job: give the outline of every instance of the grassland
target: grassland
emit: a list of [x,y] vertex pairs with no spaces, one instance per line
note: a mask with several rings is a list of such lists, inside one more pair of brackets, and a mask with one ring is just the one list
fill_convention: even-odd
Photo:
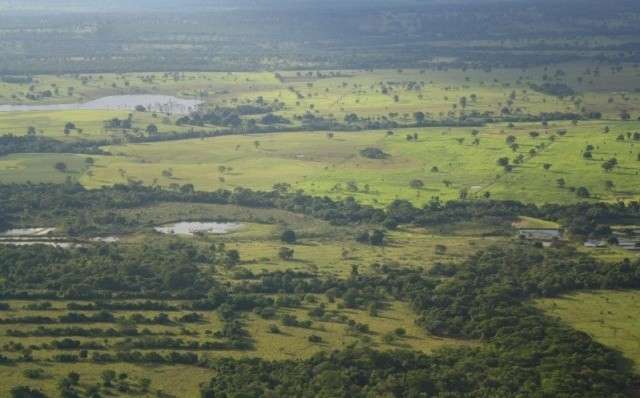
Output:
[[[37,183],[41,182],[64,183],[67,179],[76,180],[81,178],[84,173],[88,171],[88,167],[85,161],[87,156],[71,154],[21,154],[19,155],[10,155],[0,158],[0,180],[4,183],[18,183],[30,182]],[[59,163],[63,163],[67,166],[65,171],[56,170],[55,166]]]
[[[637,199],[639,194],[637,181],[640,165],[637,159],[638,150],[633,140],[618,141],[617,136],[638,127],[636,123],[630,124],[595,122],[574,127],[564,123],[557,123],[545,131],[534,125],[519,125],[512,129],[502,126],[490,126],[479,130],[479,146],[472,143],[471,129],[458,128],[446,129],[438,128],[399,130],[392,136],[380,131],[335,134],[330,140],[324,133],[285,133],[262,135],[217,137],[196,141],[189,140],[146,144],[132,144],[107,147],[115,156],[98,158],[91,175],[83,175],[80,182],[89,187],[123,183],[130,179],[166,186],[191,183],[199,190],[232,189],[237,186],[269,190],[274,183],[286,182],[310,194],[338,198],[353,196],[363,203],[384,204],[399,198],[422,203],[435,196],[445,199],[457,198],[462,190],[479,197],[487,192],[494,198],[520,200],[526,202],[575,202],[581,200],[569,187],[587,187],[595,199],[607,201]],[[523,155],[523,162],[508,174],[496,164],[497,159],[504,157],[513,158]],[[390,155],[387,159],[366,159],[358,151],[368,147],[377,147]],[[607,173],[600,167],[604,161],[616,157],[620,166]],[[511,135],[515,136],[520,147],[515,153],[504,141]],[[584,159],[582,155],[587,145],[595,146],[592,159]],[[412,179],[422,179],[424,187],[417,190],[409,186]],[[406,141],[405,134],[419,134],[418,141]],[[567,185],[559,188],[556,181],[562,177]],[[534,157],[530,155],[530,149],[542,146]],[[567,130],[566,136],[557,136],[555,130]],[[537,139],[529,135],[530,131],[541,131]],[[606,124],[610,127],[610,134],[601,133]],[[607,188],[605,181],[612,181],[615,187]],[[543,169],[545,164],[551,165],[549,170]],[[162,174],[169,169],[170,175]]]
[[[414,112],[425,112],[427,119],[456,118],[474,113],[499,116],[505,107],[515,114],[537,114],[541,112],[600,112],[604,119],[572,125],[568,122],[502,124],[491,124],[479,129],[477,137],[471,135],[472,128],[393,129],[394,136],[384,130],[353,133],[335,132],[331,140],[322,132],[287,133],[225,137],[153,143],[112,145],[105,148],[115,156],[97,157],[95,167],[69,176],[88,187],[135,181],[166,186],[191,183],[201,190],[242,187],[269,189],[275,183],[286,182],[313,195],[326,195],[336,198],[353,196],[361,202],[382,205],[400,197],[420,204],[435,196],[450,200],[467,191],[471,197],[487,195],[497,199],[512,199],[535,203],[579,201],[573,189],[586,186],[595,201],[633,200],[638,198],[638,142],[626,136],[640,128],[638,121],[620,122],[620,112],[627,111],[633,121],[640,112],[640,96],[634,85],[640,86],[640,71],[629,64],[618,70],[587,64],[560,65],[556,71],[540,68],[481,71],[448,70],[444,71],[399,70],[256,73],[149,73],[36,76],[31,84],[0,83],[0,102],[23,104],[78,102],[114,94],[168,94],[204,100],[206,107],[233,107],[247,103],[281,104],[274,113],[291,120],[290,130],[302,125],[300,119],[305,113],[342,122],[347,113],[374,121],[414,124]],[[133,128],[125,131],[105,129],[105,120],[128,117],[129,112],[87,110],[79,111],[15,112],[0,113],[0,133],[25,134],[31,125],[40,135],[63,140],[126,140],[127,136],[144,135],[149,123],[158,126],[158,133],[221,130],[224,126],[206,125],[198,127],[175,124],[178,115],[132,112]],[[13,170],[21,162],[20,178],[6,171],[0,179],[47,181],[39,162],[28,162],[32,154],[0,159],[0,170]],[[529,83],[567,83],[578,94],[561,98],[533,91]],[[376,160],[363,158],[358,151],[367,147],[378,147],[390,155],[387,159]],[[523,161],[507,174],[495,162],[504,156],[512,160],[521,155]],[[601,163],[615,157],[620,165],[610,173],[603,172]],[[32,100],[26,95],[52,90],[53,96]],[[516,136],[518,147],[514,152],[504,141],[510,136]],[[63,133],[66,122],[74,122],[80,130]],[[425,188],[411,189],[409,181],[421,179]],[[593,145],[592,159],[582,158],[587,145]],[[417,141],[406,141],[406,134],[418,134]],[[52,181],[60,181],[61,176],[50,172]],[[565,180],[565,188],[558,187],[558,179]]]
[[[423,111],[434,117],[456,114],[462,110],[458,98],[474,94],[475,101],[469,100],[464,110],[499,114],[502,107],[509,103],[522,111],[536,114],[545,111],[599,111],[607,118],[617,118],[622,109],[638,114],[640,94],[633,90],[640,87],[640,73],[637,67],[626,65],[620,70],[576,63],[557,66],[556,70],[540,67],[524,69],[496,69],[489,71],[452,69],[439,71],[403,70],[344,70],[313,72],[218,73],[214,72],[166,73],[93,74],[52,76],[44,75],[36,76],[31,84],[14,84],[0,83],[0,102],[20,104],[82,102],[106,95],[159,93],[202,99],[209,105],[227,106],[252,101],[261,96],[267,103],[276,100],[284,103],[283,116],[301,115],[307,111],[319,115],[332,115],[341,120],[345,114],[352,113],[370,117],[387,117],[411,120],[415,111]],[[562,99],[532,91],[527,84],[556,81],[566,83],[577,91],[580,95]],[[54,95],[36,100],[28,99],[27,95],[51,90]]]
[[538,307],[544,310],[547,314],[558,317],[573,327],[588,334],[601,343],[622,352],[626,357],[634,362],[636,371],[640,373],[640,320],[637,315],[640,311],[640,291],[597,291],[596,292],[572,294],[556,299],[547,299],[538,301]]
[[[100,141],[121,140],[126,134],[139,135],[151,124],[157,125],[159,135],[168,132],[186,132],[188,127],[174,125],[175,117],[164,116],[146,112],[99,110],[56,110],[54,111],[36,111],[0,112],[0,135],[8,134],[19,135],[25,135],[30,127],[35,127],[38,136],[48,137],[63,141]],[[115,118],[126,120],[131,114],[132,128],[125,130],[107,127],[106,122]],[[65,132],[65,125],[70,122],[74,123],[77,129]]]
[[[604,122],[586,122],[575,126],[565,123],[554,123],[546,130],[531,124],[520,124],[512,128],[496,125],[479,129],[479,144],[474,144],[470,128],[443,128],[399,129],[391,137],[383,131],[369,131],[353,133],[337,133],[330,139],[322,132],[284,133],[225,137],[152,143],[115,145],[104,148],[114,156],[95,156],[95,165],[89,169],[74,166],[78,155],[41,155],[45,161],[32,161],[40,155],[12,155],[0,159],[0,170],[5,170],[1,178],[10,181],[59,181],[67,178],[59,173],[46,173],[50,157],[70,163],[70,176],[90,188],[134,181],[168,187],[190,183],[200,190],[231,189],[242,186],[266,191],[276,183],[285,182],[310,194],[338,198],[352,196],[364,203],[383,205],[395,199],[407,199],[420,204],[435,196],[445,199],[457,199],[461,191],[467,191],[471,197],[487,194],[496,199],[509,199],[538,203],[568,203],[583,200],[571,189],[583,186],[589,190],[593,200],[611,201],[637,199],[640,193],[637,182],[640,165],[637,157],[640,150],[634,140],[619,141],[618,137],[639,128],[638,123]],[[360,155],[360,150],[369,147],[379,148],[390,155],[387,159],[369,159]],[[510,172],[506,172],[495,162],[502,157],[513,159],[521,154],[523,161]],[[612,172],[605,172],[600,165],[609,158],[616,158],[619,164]],[[510,136],[516,137],[519,147],[515,152],[504,141]],[[408,184],[416,178],[424,182],[424,188],[414,189]],[[582,158],[588,144],[594,146],[592,159]],[[404,135],[418,133],[418,141],[407,141]],[[536,130],[541,135],[534,139],[528,134]],[[566,186],[558,186],[558,179],[564,179]],[[564,136],[557,135],[557,130],[567,130]],[[613,181],[613,187],[608,187],[606,181]],[[529,152],[537,147],[535,157]],[[607,125],[610,133],[602,133]]]

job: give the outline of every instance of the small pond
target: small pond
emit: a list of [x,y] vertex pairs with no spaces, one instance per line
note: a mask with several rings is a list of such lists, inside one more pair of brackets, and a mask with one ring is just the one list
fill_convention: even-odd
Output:
[[547,240],[562,239],[562,231],[558,229],[520,229],[518,233],[522,237],[526,239],[537,240]]
[[238,223],[216,222],[178,222],[176,223],[154,228],[157,231],[164,234],[191,235],[198,233],[221,234],[230,233],[242,228],[242,224]]
[[162,95],[120,95],[104,97],[84,103],[79,103],[36,105],[0,105],[0,112],[33,111],[81,110],[134,110],[138,106],[143,106],[149,111],[167,113],[186,114],[190,112],[195,111],[202,102],[198,100],[190,99],[184,99],[172,96]]

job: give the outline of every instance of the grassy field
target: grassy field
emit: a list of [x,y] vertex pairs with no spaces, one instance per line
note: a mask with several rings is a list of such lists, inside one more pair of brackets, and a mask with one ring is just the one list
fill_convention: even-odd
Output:
[[558,299],[547,299],[538,301],[538,307],[544,310],[547,314],[558,317],[573,327],[587,333],[601,343],[622,352],[625,356],[634,362],[636,371],[640,372],[640,320],[637,316],[640,311],[640,292],[636,291],[595,291],[597,292],[572,294]]
[[[621,110],[638,113],[640,95],[634,89],[640,87],[640,71],[632,65],[626,65],[620,71],[588,64],[564,64],[552,70],[541,67],[520,69],[495,69],[491,71],[463,70],[422,71],[413,69],[364,71],[354,70],[311,72],[247,73],[145,73],[44,76],[36,76],[31,84],[14,84],[0,83],[0,103],[25,104],[82,102],[106,95],[159,93],[203,99],[209,105],[226,106],[255,100],[258,96],[269,102],[276,100],[285,103],[284,116],[300,115],[306,112],[333,116],[341,120],[345,114],[353,112],[363,116],[388,117],[398,120],[411,119],[415,111],[426,111],[434,118],[461,112],[460,97],[475,98],[466,104],[464,111],[488,112],[498,115],[505,104],[510,103],[512,108],[527,112],[588,110],[602,112],[605,117],[617,119]],[[561,99],[532,91],[527,84],[558,81],[567,84],[580,94],[577,98],[567,97]],[[35,100],[26,98],[28,94],[40,93],[51,90],[52,95]]]
[[[169,132],[186,132],[188,127],[174,125],[175,117],[164,116],[147,112],[99,110],[57,110],[50,111],[0,112],[0,135],[8,134],[19,135],[25,135],[30,127],[35,127],[38,136],[48,137],[64,141],[93,140],[91,141],[122,139],[125,134],[138,135],[143,134],[151,123],[158,127],[158,134]],[[109,128],[104,123],[115,118],[122,120],[127,119],[131,114],[132,128],[127,130]],[[65,133],[65,125],[70,122],[76,125],[76,129]]]
[[[497,199],[511,199],[537,203],[554,202],[565,203],[583,200],[572,190],[584,186],[590,191],[592,199],[606,201],[638,199],[640,192],[637,182],[640,173],[639,146],[633,139],[627,139],[626,134],[639,127],[639,123],[601,122],[586,122],[574,127],[567,123],[553,123],[546,131],[538,125],[520,124],[513,128],[497,125],[482,128],[477,136],[480,142],[475,146],[470,128],[438,128],[397,130],[391,137],[381,130],[352,133],[336,133],[332,139],[320,132],[286,133],[219,137],[206,139],[118,145],[105,147],[114,156],[94,156],[96,163],[88,172],[75,166],[78,155],[16,155],[0,158],[0,179],[12,181],[60,181],[67,177],[55,172],[45,173],[51,157],[70,163],[70,176],[90,188],[134,181],[168,187],[191,183],[199,190],[231,189],[241,186],[268,191],[275,183],[285,182],[310,194],[338,198],[352,196],[364,203],[384,205],[395,199],[407,199],[420,204],[435,196],[445,199],[457,199],[463,190],[473,197],[481,197],[486,193]],[[386,159],[370,159],[362,156],[359,151],[369,147],[379,148],[389,155]],[[507,157],[512,164],[520,154],[523,162],[514,166],[513,172],[505,172],[497,163],[498,158]],[[612,172],[605,172],[600,165],[610,158],[618,159],[618,165]],[[519,146],[515,152],[505,143],[508,136],[514,136]],[[416,190],[409,185],[414,178],[423,181],[424,187]],[[582,158],[587,145],[593,145],[592,159]],[[418,133],[418,141],[406,141],[405,135]],[[534,139],[529,135],[536,130],[540,135]],[[567,130],[564,136],[557,135],[557,130]],[[558,186],[559,178],[565,181],[565,187]],[[626,136],[623,142],[617,139],[620,133]],[[611,131],[606,134],[602,132],[607,125]],[[20,166],[21,174],[11,173]],[[606,181],[611,181],[614,186],[608,187]],[[535,156],[529,153],[536,148]]]
[[[130,179],[167,186],[192,182],[200,190],[241,187],[269,190],[274,183],[286,182],[312,195],[326,195],[336,198],[353,196],[363,203],[384,204],[398,198],[423,203],[435,196],[445,199],[456,199],[462,191],[468,191],[471,196],[480,196],[488,192],[493,198],[521,200],[527,202],[573,202],[581,200],[570,188],[587,187],[594,199],[607,201],[636,199],[640,193],[636,182],[640,168],[637,156],[640,150],[632,140],[618,141],[617,136],[637,128],[638,124],[592,122],[575,127],[562,123],[555,124],[546,131],[537,126],[522,124],[512,129],[502,126],[490,126],[480,130],[478,146],[472,143],[471,129],[446,129],[438,128],[399,130],[391,137],[380,131],[352,133],[337,133],[331,140],[323,133],[286,133],[245,136],[231,136],[197,140],[114,146],[106,148],[116,156],[98,158],[91,175],[84,174],[80,180],[88,188],[124,182]],[[496,162],[501,157],[514,158],[521,154],[524,161],[507,174]],[[379,148],[390,156],[386,159],[367,159],[358,152],[367,147]],[[617,158],[619,166],[611,172],[605,172],[600,165],[609,158]],[[508,136],[515,136],[519,146],[515,153],[505,142]],[[584,159],[582,155],[588,144],[594,147],[592,160]],[[424,188],[412,189],[409,184],[413,179],[423,180]],[[418,142],[407,141],[404,135],[418,133]],[[528,134],[537,130],[541,135],[534,139]],[[557,179],[565,179],[565,187],[558,187]],[[556,130],[567,130],[564,136],[555,135]],[[605,135],[601,132],[608,125],[611,132]],[[615,186],[608,188],[605,181],[612,181]],[[537,148],[535,157],[530,154],[532,148]]]
[[[11,183],[30,182],[37,183],[41,182],[64,183],[67,179],[78,180],[89,169],[85,161],[87,156],[71,154],[24,154],[16,155],[12,154],[4,157],[0,157],[0,180],[4,183]],[[55,165],[63,162],[67,169],[64,171],[56,170]]]
[[[372,120],[414,124],[414,112],[424,111],[428,118],[439,119],[473,113],[498,116],[505,107],[516,113],[601,111],[604,120],[579,123],[576,127],[567,122],[551,122],[545,127],[539,123],[489,124],[473,136],[471,128],[394,129],[394,136],[383,130],[352,133],[335,132],[331,140],[325,132],[235,136],[154,143],[114,145],[106,148],[115,156],[96,157],[96,165],[88,171],[74,166],[70,177],[90,187],[133,181],[169,186],[191,182],[200,190],[241,187],[268,189],[275,183],[286,182],[313,195],[326,195],[336,198],[352,196],[364,203],[385,204],[397,198],[423,203],[434,196],[452,200],[464,192],[473,197],[487,195],[499,199],[513,199],[535,203],[579,201],[574,189],[586,186],[593,199],[608,201],[637,199],[639,194],[637,180],[640,169],[638,141],[626,135],[640,129],[638,121],[620,122],[620,111],[628,111],[633,121],[639,112],[640,71],[629,64],[618,70],[583,64],[567,64],[554,71],[542,68],[478,71],[447,70],[443,71],[397,70],[258,73],[147,73],[90,75],[35,76],[32,84],[0,84],[0,102],[22,104],[78,102],[113,94],[167,94],[201,99],[209,106],[231,107],[258,101],[269,104],[277,100],[283,107],[275,112],[292,120],[292,128],[300,124],[298,117],[308,113],[342,122],[346,114],[354,113]],[[0,112],[0,133],[25,134],[31,125],[38,134],[64,140],[110,140],[144,134],[149,123],[158,126],[159,134],[192,130],[218,130],[221,126],[176,126],[176,115],[132,112],[133,128],[127,131],[106,129],[104,122],[115,117],[125,119],[129,112],[88,110],[82,111]],[[32,162],[33,154],[0,158],[0,181],[61,181],[62,176],[41,170],[47,162]],[[560,98],[533,91],[528,84],[545,82],[566,83],[577,91],[577,95]],[[358,151],[368,147],[379,148],[389,155],[386,159],[366,159]],[[509,174],[496,164],[497,158],[508,157],[512,164],[519,155],[521,162]],[[600,164],[615,157],[620,165],[610,173],[604,173]],[[32,100],[25,95],[53,89],[53,96]],[[508,136],[515,136],[518,148],[513,150],[505,143]],[[417,178],[425,184],[422,189],[413,189],[408,184]],[[594,147],[590,161],[582,157],[587,145]],[[65,135],[64,124],[74,122],[78,128]],[[418,134],[417,141],[406,141],[406,134]],[[22,171],[17,177],[14,173],[17,163]],[[566,183],[564,188],[557,186],[560,178]]]

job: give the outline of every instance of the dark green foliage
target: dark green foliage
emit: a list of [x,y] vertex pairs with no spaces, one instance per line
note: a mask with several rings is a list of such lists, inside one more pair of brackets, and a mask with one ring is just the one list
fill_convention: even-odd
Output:
[[281,241],[288,244],[292,244],[296,243],[297,238],[295,232],[291,230],[285,230],[281,235]]
[[47,398],[47,396],[38,389],[32,388],[25,386],[17,386],[11,389],[11,398]]
[[359,152],[361,156],[372,159],[385,159],[389,157],[390,155],[378,148],[374,148],[370,147],[360,150],[360,152]]
[[23,136],[4,135],[0,137],[0,156],[13,153],[77,153],[103,155],[109,155],[109,153],[100,149],[100,145],[108,144],[105,142],[91,142],[81,141],[63,142],[51,138],[29,135]]

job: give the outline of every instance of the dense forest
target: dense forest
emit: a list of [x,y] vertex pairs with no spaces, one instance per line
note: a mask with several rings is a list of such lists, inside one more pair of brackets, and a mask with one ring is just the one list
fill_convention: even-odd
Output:
[[[638,60],[638,42],[626,39],[638,35],[636,20],[639,12],[637,1],[617,1],[603,9],[600,2],[592,0],[575,0],[559,3],[546,0],[528,1],[460,1],[454,2],[397,0],[389,2],[327,2],[301,1],[229,2],[215,3],[193,1],[187,6],[168,1],[153,5],[154,13],[142,4],[116,2],[110,5],[81,2],[64,2],[57,8],[62,12],[42,17],[43,2],[27,2],[0,17],[3,57],[0,63],[0,72],[4,74],[168,70],[233,70],[298,68],[302,67],[323,68],[445,67],[458,66],[485,68],[504,66],[522,67],[573,60],[595,59],[616,62]],[[620,41],[607,44],[590,40],[602,36],[619,37]],[[165,57],[165,48],[172,48],[172,58]]]

